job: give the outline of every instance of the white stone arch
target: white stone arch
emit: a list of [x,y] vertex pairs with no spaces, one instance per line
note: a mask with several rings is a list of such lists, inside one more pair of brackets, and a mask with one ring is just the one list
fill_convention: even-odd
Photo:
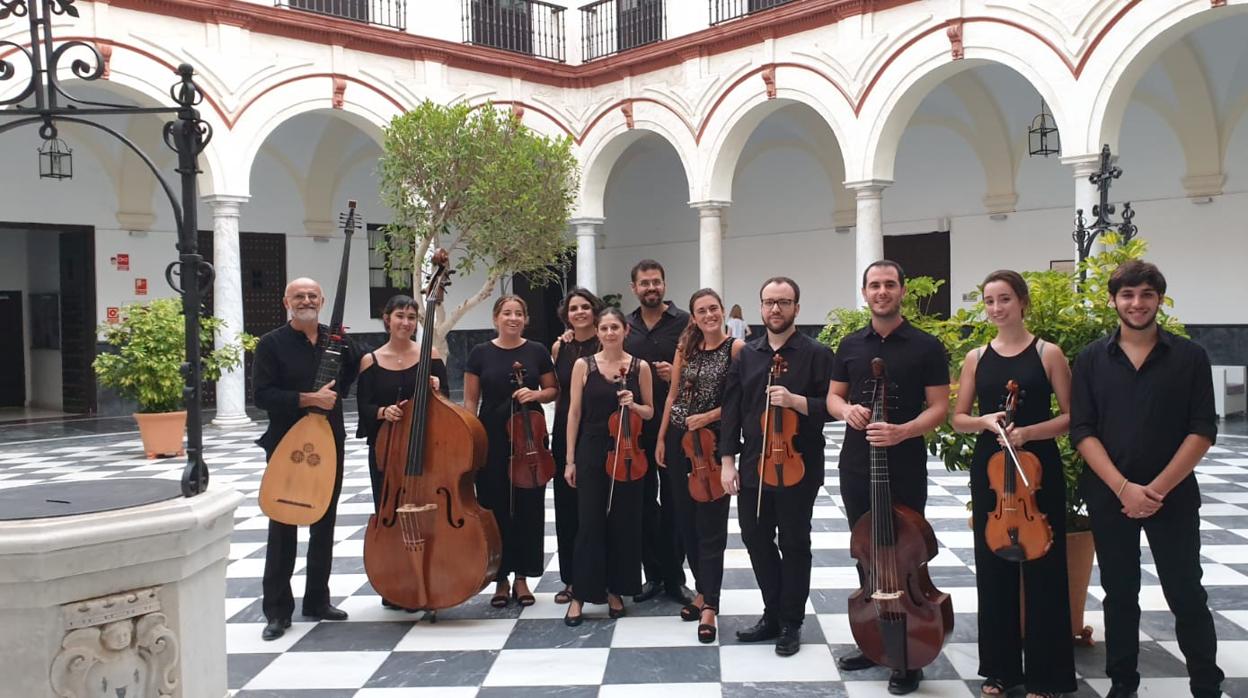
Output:
[[609,114],[603,117],[587,135],[580,147],[582,169],[580,202],[576,218],[603,218],[606,186],[616,163],[629,146],[648,136],[657,137],[667,143],[675,152],[680,160],[688,187],[690,200],[695,200],[695,170],[693,166],[696,150],[696,146],[687,124],[667,109],[649,102],[632,102],[633,122],[631,128],[622,113],[617,117]]
[[274,131],[292,118],[306,113],[325,112],[350,123],[374,140],[379,146],[383,144],[383,130],[394,117],[402,113],[400,107],[384,94],[358,82],[348,81],[341,97],[341,105],[335,105],[334,77],[329,75],[315,75],[282,83],[276,86],[259,88],[259,95],[249,104],[238,118],[233,128],[234,162],[239,164],[232,173],[235,179],[229,182],[229,194],[250,195],[250,175],[258,152]]
[[[858,116],[867,133],[860,143],[863,149],[856,159],[862,168],[850,177],[859,180],[893,180],[895,160],[902,135],[924,98],[939,85],[976,66],[996,63],[1012,69],[1031,85],[1048,104],[1061,134],[1074,131],[1077,122],[1067,97],[1074,89],[1074,80],[1069,67],[1051,48],[1032,35],[1008,25],[996,23],[975,23],[973,31],[968,31],[962,60],[951,60],[950,44],[943,30],[926,36],[897,57],[880,77]],[[1070,151],[1070,144],[1063,137],[1063,151]]]
[[847,172],[852,171],[850,150],[847,146],[855,119],[847,101],[842,98],[836,87],[815,71],[788,65],[774,67],[774,87],[770,87],[760,76],[750,76],[739,82],[720,101],[703,125],[699,148],[701,168],[698,178],[700,188],[693,200],[731,201],[733,179],[737,164],[750,136],[762,121],[786,105],[796,103],[805,105],[815,112],[831,131],[840,148]]
[[[1140,80],[1148,69],[1190,32],[1201,26],[1230,16],[1248,13],[1248,0],[1228,0],[1225,7],[1212,7],[1207,0],[1173,0],[1169,2],[1142,3],[1124,16],[1123,20],[1108,33],[1087,65],[1082,78],[1095,85],[1095,92],[1091,99],[1091,107],[1084,145],[1084,152],[1096,152],[1102,144],[1107,144],[1117,153],[1126,110]],[[1178,134],[1181,142],[1184,134]]]

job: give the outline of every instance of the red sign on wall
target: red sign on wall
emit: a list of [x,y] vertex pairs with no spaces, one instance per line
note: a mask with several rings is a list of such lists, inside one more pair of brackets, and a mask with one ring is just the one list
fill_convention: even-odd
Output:
[[147,279],[145,278],[136,278],[134,281],[134,292],[136,296],[142,296],[147,295],[148,290]]
[[130,267],[129,262],[129,257],[128,253],[120,253],[116,255],[115,260],[117,270],[122,271],[128,271]]
[[119,322],[119,307],[107,307],[106,312],[106,319],[109,324],[115,324]]

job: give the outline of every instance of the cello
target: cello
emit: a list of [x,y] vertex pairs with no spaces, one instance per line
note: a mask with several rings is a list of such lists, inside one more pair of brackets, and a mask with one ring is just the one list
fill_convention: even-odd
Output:
[[[706,427],[685,432],[681,440],[682,449],[690,462],[690,471],[688,475],[688,486],[691,498],[695,501],[704,503],[718,500],[726,494],[721,479],[721,462],[715,457],[716,447],[716,439],[713,431]],[[692,392],[695,386],[695,382],[691,379],[685,382],[685,391]]]
[[486,432],[477,417],[433,391],[430,379],[435,310],[444,297],[450,274],[447,251],[439,250],[433,257],[434,270],[427,289],[419,371],[413,396],[403,404],[402,419],[382,425],[378,438],[378,467],[385,473],[377,513],[370,517],[364,540],[364,565],[370,583],[382,597],[406,608],[435,610],[456,606],[477,594],[495,577],[501,561],[501,538],[494,515],[476,501],[473,474],[484,464],[487,450]]
[[772,364],[764,393],[765,406],[761,419],[763,445],[759,461],[759,476],[760,482],[756,516],[761,514],[763,484],[776,488],[792,487],[798,485],[805,476],[805,465],[794,443],[798,428],[798,415],[795,410],[770,404],[770,389],[788,369],[788,363],[778,353],[773,355]]
[[[605,463],[606,472],[611,480],[606,513],[610,513],[616,482],[627,482],[639,480],[645,477],[648,469],[648,460],[639,443],[643,421],[639,415],[627,406],[623,405],[607,420],[609,433],[614,442],[613,448],[608,454]],[[627,390],[626,385],[628,370],[627,366],[621,366],[615,380],[617,392]]]
[[[949,594],[940,592],[931,581],[927,564],[938,552],[935,535],[927,521],[913,509],[892,502],[886,448],[870,446],[870,485],[871,509],[856,522],[851,533],[850,553],[859,563],[860,588],[848,598],[849,620],[853,636],[863,654],[877,664],[901,671],[919,670],[936,659],[953,628],[953,609]],[[872,422],[887,422],[887,382],[883,359],[873,358]]]
[[[512,399],[512,412],[507,425],[511,449],[509,473],[512,486],[516,488],[531,489],[543,487],[554,477],[555,467],[553,456],[547,445],[548,437],[543,411],[527,409]],[[525,385],[525,368],[519,361],[512,363],[512,385],[518,389]]]
[[1010,379],[1006,386],[1007,394],[1004,405],[1005,423],[995,425],[1004,447],[990,457],[987,467],[990,488],[997,494],[997,507],[987,518],[984,534],[986,546],[995,554],[1011,562],[1020,562],[1038,559],[1046,555],[1053,542],[1053,532],[1045,514],[1040,511],[1034,493],[1041,488],[1042,466],[1037,456],[1025,450],[1016,450],[1009,441],[1005,430],[1014,420],[1018,406],[1021,402],[1019,384]]

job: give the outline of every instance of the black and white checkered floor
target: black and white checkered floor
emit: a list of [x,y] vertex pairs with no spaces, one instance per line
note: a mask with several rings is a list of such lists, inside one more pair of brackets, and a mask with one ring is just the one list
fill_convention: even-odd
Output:
[[[832,656],[851,650],[852,640],[845,615],[846,599],[857,584],[846,519],[839,502],[834,465],[843,426],[828,428],[828,479],[815,509],[812,588],[800,655],[779,659],[770,646],[737,644],[733,631],[754,622],[762,606],[732,513],[718,644],[699,645],[692,625],[680,622],[674,602],[629,603],[629,616],[608,621],[603,608],[589,606],[587,623],[572,629],[561,623],[565,607],[552,603],[557,583],[553,511],[547,513],[547,573],[535,584],[536,606],[492,609],[485,593],[461,607],[440,612],[437,623],[415,622],[415,616],[382,608],[363,571],[363,532],[372,509],[365,446],[361,439],[348,442],[347,473],[339,505],[331,592],[334,603],[351,614],[348,622],[298,622],[277,642],[262,642],[260,596],[267,520],[255,504],[264,460],[254,443],[259,427],[231,431],[208,428],[205,440],[213,487],[234,487],[247,497],[236,516],[227,575],[226,626],[231,694],[239,698],[381,698],[485,696],[713,696],[796,695],[865,697],[887,695],[885,670],[839,674]],[[1248,437],[1224,436],[1197,470],[1205,501],[1202,511],[1204,574],[1219,634],[1219,662],[1228,675],[1226,694],[1248,697]],[[965,503],[969,498],[966,476],[931,462],[928,513],[941,547],[931,564],[935,585],[953,595],[957,624],[938,662],[926,669],[921,696],[978,696],[975,577]],[[179,461],[144,459],[136,434],[71,438],[0,445],[0,488],[53,480],[101,478],[120,473],[177,476]],[[1163,595],[1146,549],[1141,631],[1141,696],[1186,696],[1186,674]],[[1076,650],[1081,696],[1104,695],[1109,683],[1104,677],[1099,581],[1094,572],[1086,614],[1099,644]],[[296,594],[303,590],[301,556],[293,583]]]

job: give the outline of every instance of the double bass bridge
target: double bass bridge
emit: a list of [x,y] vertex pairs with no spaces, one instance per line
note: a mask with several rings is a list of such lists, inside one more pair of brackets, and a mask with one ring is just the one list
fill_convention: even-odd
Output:
[[871,599],[878,601],[891,601],[900,599],[904,595],[904,591],[894,591],[876,590],[871,595]]

